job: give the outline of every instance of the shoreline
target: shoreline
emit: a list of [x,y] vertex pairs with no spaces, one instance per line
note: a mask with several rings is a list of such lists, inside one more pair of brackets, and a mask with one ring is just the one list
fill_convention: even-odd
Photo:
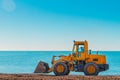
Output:
[[10,74],[0,73],[0,80],[120,80],[120,76],[118,75],[114,76],[116,75],[112,75],[98,76],[88,76],[78,75],[74,75],[60,76],[51,75],[43,74]]

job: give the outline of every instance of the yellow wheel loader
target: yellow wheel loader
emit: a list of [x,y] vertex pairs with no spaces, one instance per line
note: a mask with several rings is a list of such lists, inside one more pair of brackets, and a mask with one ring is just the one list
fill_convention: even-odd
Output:
[[[84,72],[85,75],[97,75],[100,73],[98,72],[104,71],[108,69],[109,69],[109,65],[107,64],[106,63],[106,56],[104,55],[99,55],[98,53],[94,54],[91,53],[91,50],[88,50],[88,43],[85,39],[85,41],[74,41],[73,49],[71,54],[67,56],[61,55],[62,56],[53,56],[52,59],[51,64],[52,62],[52,66],[53,67],[49,68],[48,63],[40,61],[37,66],[34,72],[35,73],[47,73],[54,72],[54,74],[58,76],[67,75],[71,72],[70,71],[80,72]],[[60,59],[56,60],[55,60],[55,57],[57,57]]]

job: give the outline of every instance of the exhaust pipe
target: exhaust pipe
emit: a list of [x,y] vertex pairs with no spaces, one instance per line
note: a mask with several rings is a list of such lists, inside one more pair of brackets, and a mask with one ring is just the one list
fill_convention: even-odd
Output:
[[41,61],[40,61],[37,66],[34,72],[35,73],[48,73],[49,68],[48,63]]

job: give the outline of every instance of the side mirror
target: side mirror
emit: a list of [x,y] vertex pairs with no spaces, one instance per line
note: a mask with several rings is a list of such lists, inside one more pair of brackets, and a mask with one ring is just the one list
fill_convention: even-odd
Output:
[[97,51],[96,53],[97,55],[99,51]]
[[75,42],[75,40],[72,41]]
[[92,52],[91,48],[89,51],[89,54],[93,53]]

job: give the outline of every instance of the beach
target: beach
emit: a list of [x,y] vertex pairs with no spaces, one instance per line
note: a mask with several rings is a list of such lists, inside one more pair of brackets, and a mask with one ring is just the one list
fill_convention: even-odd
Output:
[[2,74],[1,72],[0,76],[0,80],[120,80],[120,76],[89,76],[75,75],[60,76],[51,75],[43,74]]

